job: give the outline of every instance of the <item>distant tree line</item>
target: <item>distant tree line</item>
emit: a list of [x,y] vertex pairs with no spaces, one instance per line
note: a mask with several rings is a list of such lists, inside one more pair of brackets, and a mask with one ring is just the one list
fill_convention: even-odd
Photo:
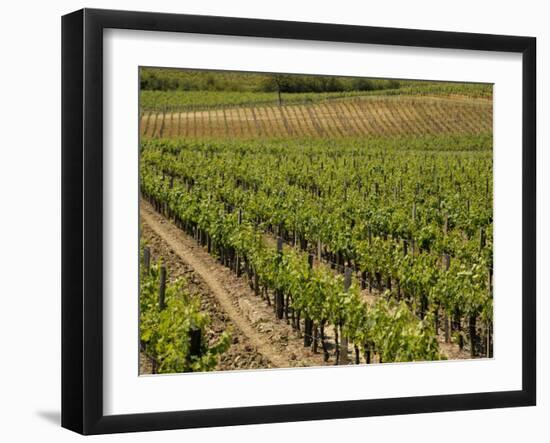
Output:
[[398,89],[400,85],[399,81],[395,80],[372,79],[366,78],[357,78],[326,76],[285,75],[284,75],[271,75],[262,83],[263,91],[268,92],[277,91],[289,93],[314,92],[330,92],[353,91],[360,90],[364,91],[384,89]]
[[265,74],[212,71],[203,71],[157,68],[142,68],[140,74],[140,84],[141,90],[156,90],[160,91],[179,90],[233,91],[298,93],[311,92],[323,92],[364,91],[384,89],[396,89],[400,88],[400,82],[396,80],[327,76],[298,75],[284,74]]

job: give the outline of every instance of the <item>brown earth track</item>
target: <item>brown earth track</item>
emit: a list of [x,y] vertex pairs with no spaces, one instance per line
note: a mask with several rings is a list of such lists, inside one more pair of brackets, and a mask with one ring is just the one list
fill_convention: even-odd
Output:
[[373,134],[375,132],[371,123],[366,117],[362,111],[359,104],[359,100],[355,99],[354,100],[350,100],[349,104],[355,119],[360,123],[362,129],[361,133],[365,135]]
[[164,134],[165,122],[166,117],[166,113],[164,111],[161,115],[160,113],[161,119],[160,126],[158,130],[158,136],[161,138],[163,138]]
[[153,115],[154,119],[153,119],[151,131],[149,135],[151,137],[155,137],[156,135],[157,120],[158,120],[160,114],[158,113],[154,113]]
[[418,115],[414,114],[411,106],[405,107],[398,107],[397,112],[400,117],[408,122],[408,127],[411,135],[421,135],[423,134],[422,130],[419,126],[418,119]]
[[267,132],[265,124],[263,117],[261,113],[261,107],[257,106],[259,107],[256,107],[250,108],[252,115],[255,127],[257,132],[261,138],[265,138],[267,136]]
[[324,110],[325,120],[325,124],[330,127],[334,128],[336,137],[345,137],[347,133],[346,129],[343,127],[341,118],[333,105],[325,102],[320,105]]
[[359,136],[363,136],[363,130],[361,126],[361,119],[356,117],[354,110],[352,106],[352,100],[347,100],[349,101],[342,102],[340,106],[341,106],[342,112],[345,117],[348,121],[350,126],[355,134]]
[[178,121],[177,126],[177,137],[181,137],[184,130],[185,122],[185,116],[180,112],[178,112],[178,116],[177,121]]
[[396,105],[389,106],[387,100],[382,100],[379,105],[375,107],[382,119],[384,125],[389,128],[391,135],[397,135],[404,131],[404,132],[409,133],[403,120],[399,120],[395,118],[392,112]]
[[281,127],[280,123],[282,122],[282,126],[284,129],[284,131],[281,131],[282,136],[286,136],[291,137],[293,136],[293,133],[288,121],[285,115],[282,110],[282,107],[271,107],[268,109],[270,109],[275,118],[275,120],[274,121],[279,123],[279,127]]
[[378,106],[368,101],[360,101],[361,108],[373,126],[374,129],[372,135],[376,135],[387,136],[391,135],[389,127],[384,124],[377,110]]
[[225,137],[228,137],[229,135],[229,129],[227,117],[226,107],[224,106],[222,109],[223,114],[224,126],[224,133]]
[[432,129],[429,125],[423,114],[419,110],[417,106],[405,106],[403,109],[408,111],[412,118],[414,123],[413,125],[419,129],[419,133],[424,135],[428,134],[432,134]]
[[298,105],[294,105],[288,108],[290,109],[288,110],[292,111],[293,117],[293,119],[296,123],[298,129],[298,133],[299,133],[305,136],[310,136],[311,134],[308,129],[308,126],[302,115],[298,115]]
[[184,136],[187,137],[188,137],[190,133],[190,129],[189,128],[190,126],[189,121],[190,117],[190,113],[187,112],[183,115],[185,115],[185,132]]
[[[272,363],[258,352],[243,333],[234,324],[224,311],[219,308],[219,303],[206,284],[195,272],[191,266],[183,262],[175,252],[150,226],[142,223],[141,235],[151,252],[153,261],[161,260],[167,266],[169,282],[184,277],[186,281],[185,287],[188,292],[200,298],[202,312],[208,313],[210,321],[206,336],[209,342],[215,342],[223,331],[231,330],[231,346],[220,358],[216,370],[256,369],[272,367]],[[152,361],[141,352],[140,357],[140,374],[151,374],[153,369]]]
[[272,119],[270,118],[269,114],[268,107],[263,106],[261,107],[260,108],[260,115],[264,125],[265,129],[266,137],[271,137],[276,136],[277,132],[274,127],[274,123]]
[[151,111],[146,111],[148,112],[142,113],[140,123],[140,134],[146,134],[147,132],[149,120],[151,113]]
[[169,125],[170,136],[171,138],[175,138],[177,137],[177,133],[174,132],[175,125],[174,122],[174,113],[170,113],[170,127]]
[[294,113],[296,120],[300,126],[300,132],[307,137],[316,137],[315,128],[313,127],[313,123],[309,117],[309,115],[306,116],[306,113],[304,113],[303,106],[297,105],[293,107]]
[[470,108],[465,104],[463,104],[457,107],[458,118],[462,123],[462,127],[464,127],[468,132],[473,133],[477,133],[476,125],[478,124],[477,119],[472,113]]
[[414,125],[412,120],[409,114],[405,111],[407,111],[405,107],[399,107],[393,106],[395,107],[390,107],[391,118],[396,119],[402,121],[406,129],[407,133],[414,135],[418,135],[419,133],[418,128]]
[[283,122],[287,132],[290,137],[295,137],[299,135],[295,133],[291,119],[289,118],[289,114],[287,111],[285,106],[281,106],[277,108],[276,108],[279,115]]
[[325,135],[325,131],[323,127],[321,126],[319,122],[316,114],[311,110],[311,106],[307,105],[305,107],[307,114],[309,117],[316,132],[317,136],[322,137],[326,136]]
[[201,297],[209,294],[216,299],[216,311],[224,313],[240,341],[247,339],[249,346],[264,358],[266,363],[263,367],[276,367],[280,368],[324,365],[322,354],[314,354],[311,349],[303,347],[303,341],[286,322],[274,319],[273,308],[266,305],[262,299],[255,296],[244,279],[237,277],[219,263],[182,231],[155,211],[148,202],[142,201],[140,205],[140,214],[145,233],[149,230],[163,243],[163,255],[170,257],[169,268],[185,267],[192,270],[194,280],[202,282]]
[[[437,122],[438,127],[436,132],[453,133],[455,131],[451,122],[454,116],[454,107],[452,112],[448,112],[444,114],[445,110],[440,108],[437,102],[430,101],[432,102],[426,103],[425,112],[427,116],[433,115],[435,117],[434,121]],[[445,118],[442,118],[442,115],[445,115]]]

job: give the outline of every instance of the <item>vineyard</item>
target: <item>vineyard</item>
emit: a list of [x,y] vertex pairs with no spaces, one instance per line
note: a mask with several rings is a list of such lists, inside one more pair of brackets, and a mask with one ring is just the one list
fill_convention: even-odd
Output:
[[148,247],[144,247],[141,254],[140,297],[140,322],[142,350],[151,361],[153,366],[152,372],[182,372],[211,370],[217,365],[218,355],[228,350],[230,343],[230,335],[226,330],[222,333],[215,344],[209,346],[204,339],[206,330],[210,323],[210,317],[201,311],[199,298],[190,294],[186,287],[186,280],[181,278],[167,284],[167,268],[159,262],[151,264],[151,252]]
[[[269,325],[268,331],[288,329],[282,350],[293,351],[289,362],[272,361],[264,366],[378,363],[485,357],[491,357],[493,344],[492,243],[492,103],[484,95],[452,97],[432,95],[414,94],[414,86],[404,85],[402,94],[354,95],[280,103],[178,105],[161,103],[141,110],[140,179],[143,215],[160,217],[158,232],[171,242],[164,250],[172,250],[188,238],[198,250],[187,247],[185,254],[206,254],[210,269],[241,285],[224,309],[235,322],[232,332],[223,330],[210,334],[210,316],[200,311],[200,295],[189,296],[184,280],[166,281],[166,267],[151,262],[149,248],[141,262],[141,350],[156,363],[153,372],[178,372],[223,369],[219,363],[231,348],[231,333],[255,336],[246,320],[258,328]],[[269,356],[269,341],[262,335],[255,342],[258,353]],[[161,232],[165,226],[178,232],[178,240]],[[251,311],[263,312],[261,319],[249,317]],[[447,94],[452,89],[438,88]]]
[[424,136],[428,135],[487,134],[492,131],[492,103],[484,99],[471,99],[467,101],[455,98],[395,96],[383,97],[372,96],[304,102],[291,102],[281,106],[268,103],[251,105],[195,106],[190,107],[164,106],[143,111],[140,125],[142,137],[150,138],[183,138],[187,139],[222,138],[260,139],[281,138],[329,138],[410,135]]

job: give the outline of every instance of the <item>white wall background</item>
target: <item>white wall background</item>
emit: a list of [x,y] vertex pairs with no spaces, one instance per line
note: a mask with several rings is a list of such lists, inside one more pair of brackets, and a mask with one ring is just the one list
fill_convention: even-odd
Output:
[[84,438],[59,427],[60,405],[60,57],[60,15],[82,7],[127,9],[365,25],[537,36],[538,42],[539,254],[538,407],[527,408],[371,418],[120,435],[96,437],[93,441],[177,441],[272,442],[310,440],[321,442],[350,440],[446,442],[509,441],[544,442],[550,438],[550,408],[549,359],[550,323],[541,323],[550,305],[544,298],[550,287],[547,269],[550,265],[549,236],[540,227],[548,224],[550,212],[548,181],[541,176],[550,172],[549,156],[543,154],[543,142],[550,111],[543,112],[544,105],[550,105],[550,93],[543,86],[542,78],[550,75],[550,31],[544,2],[532,0],[517,2],[464,0],[450,3],[432,0],[398,0],[384,2],[280,0],[276,2],[205,0],[184,3],[161,0],[65,1],[57,0],[49,2],[6,2],[2,7],[0,87],[0,228],[0,357],[0,439],[7,442],[32,441],[76,441]]

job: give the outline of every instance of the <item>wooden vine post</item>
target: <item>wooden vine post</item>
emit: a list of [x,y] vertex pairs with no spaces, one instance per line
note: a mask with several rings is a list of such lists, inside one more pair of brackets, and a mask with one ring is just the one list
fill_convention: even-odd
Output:
[[485,231],[483,227],[481,227],[479,231],[480,250],[484,250],[482,249],[485,247],[486,241],[486,236]]
[[[313,320],[306,316],[304,319],[304,347],[308,347],[312,345],[313,339]],[[310,273],[313,266],[313,255],[309,255],[308,258],[308,262],[310,271]]]
[[[281,289],[277,288],[275,292],[275,305],[276,315],[278,319],[283,319],[284,311],[284,295]],[[283,240],[282,237],[277,237],[277,245],[278,263],[280,267],[282,264]]]
[[[486,326],[486,357],[491,359],[492,355],[492,351],[491,346],[492,344],[491,339],[492,327],[492,323],[489,321],[487,321]],[[492,300],[493,295],[492,284],[492,268],[490,268],[488,274],[488,288],[489,296]]]
[[253,282],[255,296],[257,297],[260,295],[259,278],[256,267],[254,267],[253,270],[253,278],[254,284]]
[[201,340],[202,332],[200,328],[196,327],[192,327],[189,332],[190,340],[189,356],[200,357],[202,353],[201,346]]
[[161,125],[159,131],[159,137],[162,138],[163,136],[164,131],[165,123],[166,107],[163,107],[162,110],[162,120]]
[[468,327],[469,325],[470,347],[470,355],[473,359],[476,355],[476,344],[477,340],[476,329],[476,321],[477,319],[475,314],[471,314],[469,317],[469,322]]
[[166,268],[163,264],[160,269],[160,275],[159,296],[159,309],[162,310],[166,307],[165,299],[166,283]]
[[[445,311],[444,320],[445,343],[449,343],[450,341],[450,329],[449,320],[448,316],[447,311]],[[444,268],[447,273],[450,267],[450,255],[448,254],[444,254],[443,256],[444,264]]]
[[[340,326],[341,337],[340,342],[340,362],[339,364],[343,365],[347,365],[349,361],[348,358],[348,341],[346,336],[343,330],[343,322],[341,319]],[[350,267],[346,267],[344,277],[344,291],[348,292],[351,286],[352,269]]]
[[148,274],[150,271],[150,262],[151,256],[149,247],[144,247],[143,256],[143,261],[145,272]]
[[[241,274],[241,259],[240,255],[237,250],[236,254],[235,265],[235,272],[238,278]],[[242,223],[242,209],[239,209],[238,214],[238,224],[241,225]]]

